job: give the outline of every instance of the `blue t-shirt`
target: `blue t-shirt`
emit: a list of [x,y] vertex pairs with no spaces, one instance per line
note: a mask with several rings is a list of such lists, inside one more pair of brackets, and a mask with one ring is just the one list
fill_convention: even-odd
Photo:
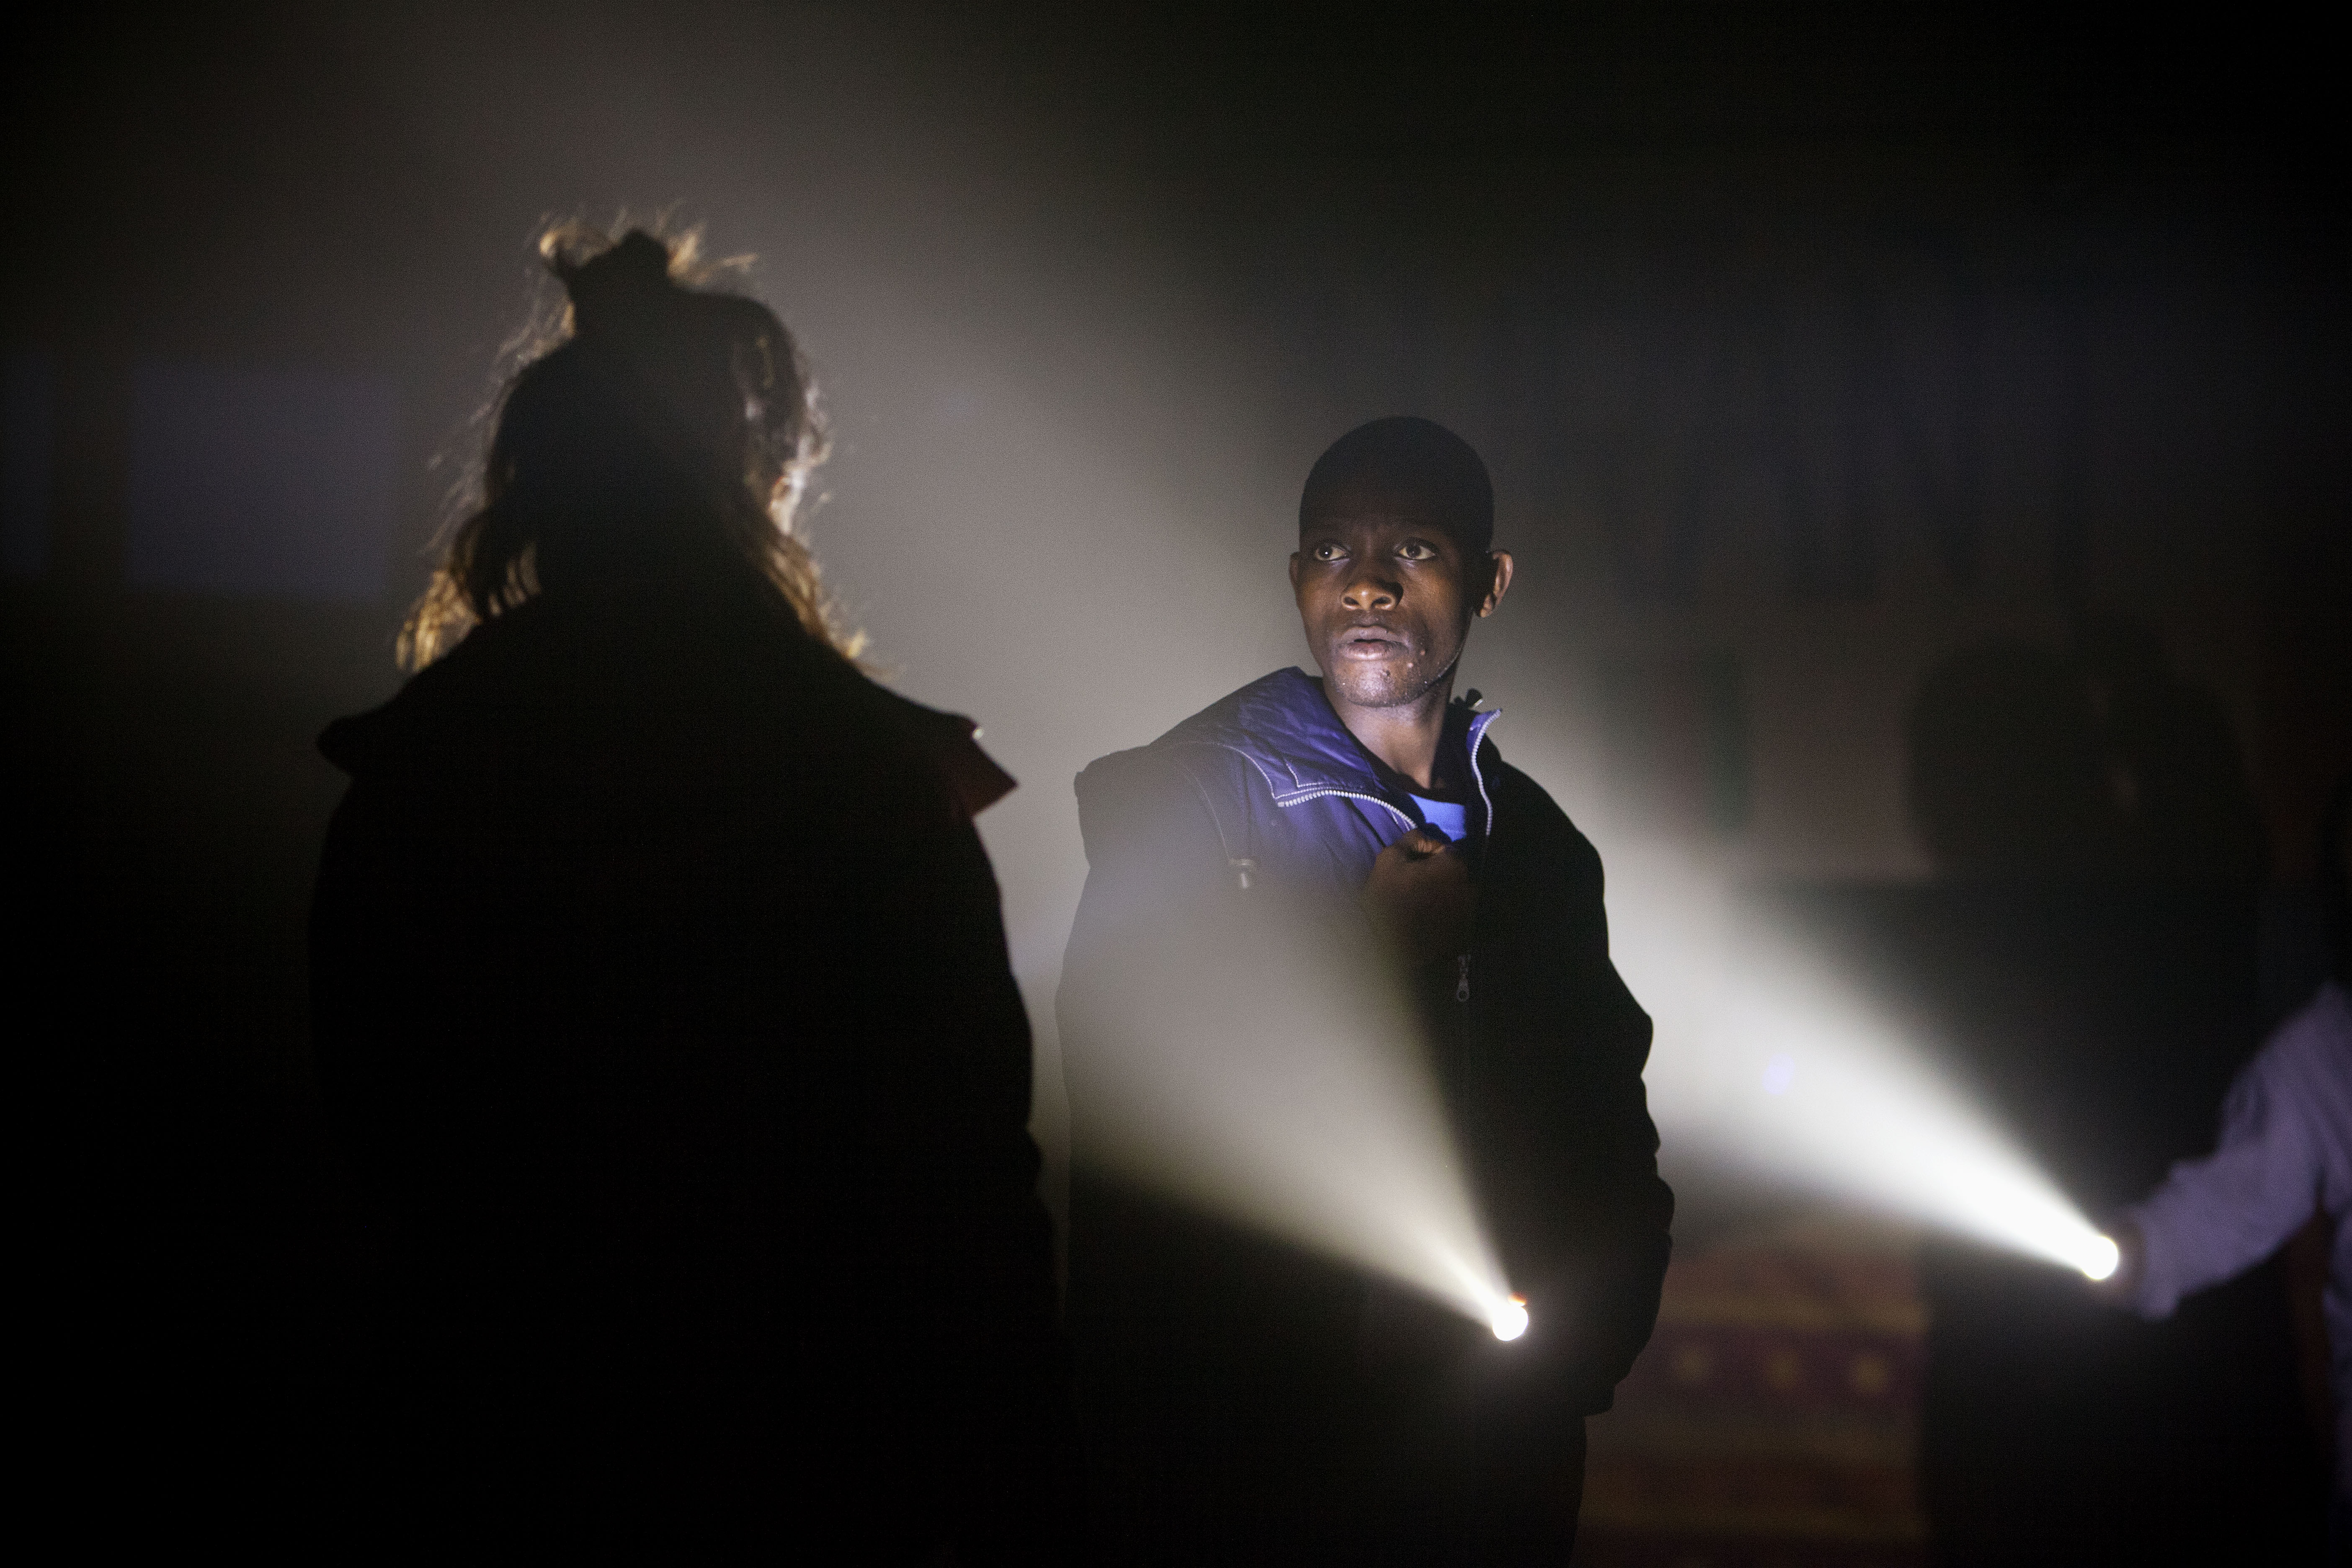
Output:
[[1464,804],[1434,800],[1414,795],[1410,797],[1415,802],[1427,824],[1445,833],[1449,839],[1458,843],[1467,837],[1468,826],[1467,806]]

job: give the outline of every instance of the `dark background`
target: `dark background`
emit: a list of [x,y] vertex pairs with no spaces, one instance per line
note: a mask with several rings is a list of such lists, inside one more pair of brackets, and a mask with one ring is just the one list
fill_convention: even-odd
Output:
[[[268,1495],[333,1375],[346,1310],[332,1160],[312,1110],[303,1048],[302,926],[309,875],[341,781],[310,748],[321,725],[395,689],[392,647],[505,340],[532,300],[530,241],[546,217],[672,211],[738,252],[815,356],[838,419],[818,546],[904,690],[976,715],[1024,789],[986,821],[1041,1041],[1040,1135],[1057,1151],[1063,1115],[1047,1006],[1081,867],[1065,778],[1298,652],[1279,574],[1297,480],[1320,446],[1359,418],[1413,410],[1460,427],[1488,458],[1521,583],[1467,669],[1511,714],[1498,738],[1591,830],[1629,900],[1659,865],[1852,907],[1986,885],[2185,888],[2216,948],[2210,1028],[2175,1008],[2161,1049],[2131,1048],[2132,982],[2192,960],[2169,935],[2108,933],[2106,1023],[2069,1030],[2063,1005],[1976,1030],[1987,1092],[2084,1202],[2117,1202],[2199,1142],[2227,1070],[2311,978],[2304,895],[2319,801],[2351,763],[2343,115],[2320,35],[2252,12],[2099,17],[1859,6],[1187,7],[671,5],[28,10],[5,24],[7,422],[0,557],[20,1080],[44,1296],[73,1331],[43,1337],[72,1452],[230,1480],[226,1495]],[[1951,913],[1885,919],[1919,935],[1895,994],[1934,994],[1983,921]],[[1673,920],[1619,917],[1636,987],[1672,1020]],[[2009,1102],[2037,1074],[2120,1090],[2081,1134]],[[1996,1504],[1927,1488],[1950,1541]]]

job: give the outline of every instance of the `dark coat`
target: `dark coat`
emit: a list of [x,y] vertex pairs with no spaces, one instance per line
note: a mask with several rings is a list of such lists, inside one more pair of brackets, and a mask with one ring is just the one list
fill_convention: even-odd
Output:
[[[1354,1394],[1383,1376],[1364,1362],[1364,1315],[1392,1310],[1371,1282],[1094,1174],[1117,1163],[1108,1113],[1121,1007],[1157,956],[1137,935],[1174,921],[1242,933],[1219,946],[1233,971],[1192,977],[1197,991],[1247,993],[1250,964],[1294,963],[1288,932],[1308,924],[1363,950],[1376,942],[1356,898],[1380,850],[1421,823],[1409,794],[1387,784],[1309,677],[1287,668],[1254,682],[1142,748],[1097,760],[1076,784],[1090,871],[1069,949],[1059,1007],[1078,1170],[1073,1194],[1069,1304],[1092,1439],[1104,1443],[1108,1506],[1153,1510],[1118,1472],[1181,1464],[1153,1427],[1196,1428],[1200,1442],[1237,1452],[1252,1429],[1280,1432],[1265,1448],[1293,1456],[1338,1438],[1317,1428],[1363,1418]],[[1486,832],[1473,859],[1478,907],[1468,953],[1409,981],[1476,1197],[1510,1281],[1530,1299],[1537,1326],[1482,1400],[1482,1424],[1565,1450],[1580,1442],[1580,1416],[1603,1409],[1653,1328],[1667,1253],[1673,1196],[1655,1172],[1656,1138],[1641,1084],[1651,1026],[1610,963],[1599,857],[1541,788],[1503,762],[1486,732],[1496,715],[1454,705],[1447,740],[1468,753]],[[1484,1331],[1461,1323],[1457,1351],[1470,1356]]]
[[760,1535],[855,1560],[925,1553],[953,1535],[966,1560],[1054,1561],[1066,1526],[1068,1443],[1048,1222],[1036,1196],[1028,1027],[1003,944],[996,887],[971,816],[1012,786],[969,739],[970,724],[894,698],[812,643],[768,594],[746,584],[688,598],[539,600],[484,625],[379,710],[331,726],[321,748],[353,781],[330,830],[311,920],[316,1060],[361,1193],[381,1331],[359,1427],[414,1498],[470,1507],[486,1492],[532,1536],[622,1510],[662,1529]]

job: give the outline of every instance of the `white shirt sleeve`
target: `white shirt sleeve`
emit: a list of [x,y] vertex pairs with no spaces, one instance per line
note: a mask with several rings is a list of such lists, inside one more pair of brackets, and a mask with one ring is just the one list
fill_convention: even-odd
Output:
[[2155,1194],[2130,1213],[2146,1242],[2143,1266],[2133,1305],[2146,1318],[2169,1317],[2183,1297],[2227,1279],[2270,1256],[2311,1216],[2320,1201],[2333,1144],[2342,1142],[2341,1130],[2325,1125],[2343,1096],[2344,1064],[2313,1051],[2326,1041],[2300,1016],[2283,1026],[2238,1076],[2225,1100],[2218,1147],[2210,1157],[2177,1163]]

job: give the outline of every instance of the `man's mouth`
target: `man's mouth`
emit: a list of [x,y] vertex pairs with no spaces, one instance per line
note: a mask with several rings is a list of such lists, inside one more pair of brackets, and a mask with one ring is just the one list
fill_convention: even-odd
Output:
[[1383,658],[1406,651],[1406,642],[1389,628],[1376,626],[1351,627],[1339,638],[1339,651],[1343,658],[1370,660]]

